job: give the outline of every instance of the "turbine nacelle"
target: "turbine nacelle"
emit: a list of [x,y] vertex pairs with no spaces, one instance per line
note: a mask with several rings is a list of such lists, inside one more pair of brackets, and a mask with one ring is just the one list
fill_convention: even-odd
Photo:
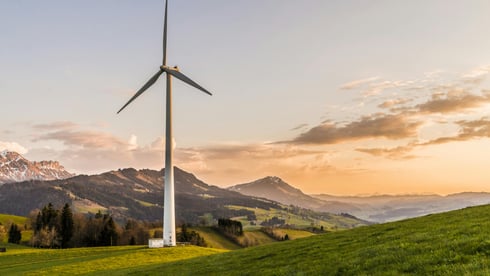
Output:
[[163,66],[160,66],[160,69],[161,71],[172,70],[180,71],[178,67],[179,66],[173,66],[173,67],[165,65],[161,65]]

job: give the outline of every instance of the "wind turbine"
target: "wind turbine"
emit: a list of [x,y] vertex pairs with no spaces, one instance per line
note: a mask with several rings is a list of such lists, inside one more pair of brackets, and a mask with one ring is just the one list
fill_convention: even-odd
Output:
[[165,156],[165,186],[164,211],[163,238],[164,246],[176,246],[175,216],[173,163],[172,132],[172,76],[198,89],[207,94],[212,95],[211,93],[189,78],[179,71],[178,66],[172,67],[167,66],[166,54],[167,42],[167,22],[168,0],[165,3],[164,27],[163,32],[163,60],[158,72],[153,75],[134,95],[117,113],[119,114],[122,110],[154,84],[163,73],[166,73],[166,111]]

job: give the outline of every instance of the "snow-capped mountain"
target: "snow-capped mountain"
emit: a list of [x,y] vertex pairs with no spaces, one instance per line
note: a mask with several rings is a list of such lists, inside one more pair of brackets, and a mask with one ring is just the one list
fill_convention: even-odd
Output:
[[0,185],[5,183],[26,181],[27,180],[51,180],[68,178],[74,175],[68,172],[56,161],[47,161],[33,162],[26,159],[18,153],[9,151],[0,151]]

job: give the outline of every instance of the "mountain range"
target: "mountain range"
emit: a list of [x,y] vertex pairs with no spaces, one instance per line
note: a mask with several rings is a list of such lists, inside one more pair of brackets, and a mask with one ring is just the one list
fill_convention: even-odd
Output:
[[[123,220],[129,218],[154,221],[162,219],[163,215],[162,203],[164,196],[163,184],[165,172],[152,170],[136,170],[131,168],[112,171],[97,175],[80,175],[65,179],[47,181],[33,180],[21,182],[3,184],[0,188],[0,213],[4,213],[23,216],[28,215],[31,210],[38,209],[50,202],[57,206],[61,206],[65,203],[69,203],[77,212],[88,213],[95,213],[101,211],[110,213],[117,219]],[[224,208],[225,206],[232,205],[266,209],[279,207],[278,203],[268,200],[254,198],[206,184],[198,179],[193,175],[175,167],[175,177],[176,217],[183,218],[186,222],[197,223],[201,215],[208,213],[215,217],[224,217],[246,215],[251,213],[245,210]]]
[[[32,180],[0,185],[0,213],[24,216],[28,216],[33,211],[51,203],[58,208],[68,202],[77,213],[96,213],[100,211],[111,214],[116,221],[123,222],[129,218],[150,221],[161,221],[163,217],[164,179],[164,171],[148,170],[137,170],[129,168],[107,172],[97,175],[77,175],[69,178],[45,181],[39,180]],[[272,214],[296,224],[301,223],[304,227],[308,227],[314,222],[333,228],[350,228],[368,223],[353,217],[315,212],[299,208],[290,208],[272,200],[248,196],[232,191],[207,184],[200,180],[192,174],[174,167],[176,215],[177,223],[208,224],[219,218],[239,218],[250,224],[260,223],[270,217],[262,214]]]
[[72,177],[73,175],[65,170],[57,161],[47,161],[33,162],[28,160],[16,152],[8,151],[0,151],[0,185],[5,183],[26,181],[27,180],[47,180],[62,179]]
[[[463,193],[444,196],[436,195],[387,195],[365,196],[337,196],[325,194],[309,195],[283,181],[280,177],[270,176],[248,183],[240,184],[224,189],[204,183],[193,175],[175,167],[176,195],[176,215],[186,222],[197,223],[206,214],[215,217],[247,216],[254,213],[252,208],[271,209],[280,209],[292,205],[322,213],[349,214],[366,221],[377,222],[386,222],[463,208],[465,207],[490,203],[490,193]],[[95,212],[99,210],[109,212],[115,217],[122,220],[129,217],[146,220],[160,220],[163,215],[161,203],[163,199],[163,171],[124,169],[91,176],[83,175],[74,176],[68,172],[56,161],[31,162],[15,152],[2,151],[0,155],[0,212],[18,215],[27,215],[31,210],[42,207],[50,202],[60,205],[68,202],[79,212]]]
[[337,196],[325,194],[313,195],[309,195],[305,194],[300,190],[291,186],[278,177],[270,177],[270,176],[248,183],[240,184],[229,187],[229,190],[252,196],[267,198],[288,205],[293,205],[309,209],[320,212],[343,213],[347,213],[361,219],[378,223],[398,220],[459,209],[471,206],[486,204],[490,204],[490,193],[480,192],[471,192],[452,194],[446,196],[436,195],[385,195],[363,196]]

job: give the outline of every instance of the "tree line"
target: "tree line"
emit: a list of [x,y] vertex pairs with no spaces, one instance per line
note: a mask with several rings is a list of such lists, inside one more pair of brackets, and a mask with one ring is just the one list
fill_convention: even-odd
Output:
[[[149,237],[158,238],[162,238],[161,222],[147,222],[128,219],[121,226],[116,222],[110,214],[104,214],[99,211],[95,214],[89,214],[73,213],[69,204],[65,204],[62,208],[56,209],[52,203],[49,203],[40,210],[36,210],[31,212],[28,219],[29,223],[25,225],[23,230],[32,229],[33,233],[29,243],[32,247],[47,248],[61,248],[84,247],[106,246],[123,245],[147,245]],[[187,242],[194,245],[202,246],[206,246],[206,241],[197,232],[188,230],[189,225],[183,224],[180,231],[177,236],[177,242]],[[12,223],[8,232],[8,243],[20,243],[21,239],[21,229],[17,224]],[[4,226],[0,224],[0,242],[6,234]]]

